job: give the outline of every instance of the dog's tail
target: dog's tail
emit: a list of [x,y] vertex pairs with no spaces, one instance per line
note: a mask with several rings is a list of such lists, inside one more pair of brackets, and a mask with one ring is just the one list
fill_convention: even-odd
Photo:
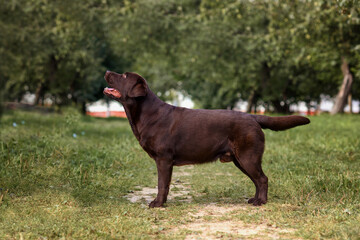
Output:
[[310,123],[310,121],[308,118],[300,116],[290,116],[272,117],[261,115],[251,115],[259,124],[263,129],[270,129],[275,131],[279,131],[284,130],[295,127],[301,125],[305,125]]

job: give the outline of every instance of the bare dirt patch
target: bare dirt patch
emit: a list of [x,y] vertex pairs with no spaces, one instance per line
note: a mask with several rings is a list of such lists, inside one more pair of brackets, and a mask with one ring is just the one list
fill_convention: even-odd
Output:
[[190,213],[190,216],[197,217],[197,218],[207,216],[224,216],[228,214],[230,214],[235,211],[241,209],[245,210],[246,208],[247,207],[233,204],[231,204],[221,206],[217,205],[214,203],[210,203],[210,204],[200,208],[198,210],[196,213]]
[[208,222],[200,221],[178,227],[175,231],[186,230],[192,232],[187,235],[185,239],[189,240],[196,239],[216,239],[238,237],[244,237],[248,239],[281,239],[280,233],[290,233],[293,231],[286,229],[280,229],[263,224],[256,225],[252,224],[246,224],[240,221],[216,221]]
[[199,207],[193,212],[189,214],[193,222],[171,229],[169,233],[173,233],[186,232],[186,240],[199,239],[276,239],[293,239],[290,234],[295,231],[292,229],[281,229],[265,223],[259,224],[247,224],[239,220],[228,220],[228,218],[243,211],[248,211],[250,206],[238,204],[218,205],[214,203],[210,203],[209,205]]
[[[152,188],[148,187],[143,187],[140,191],[136,191],[132,192],[125,196],[129,201],[133,203],[145,201],[147,204],[151,202],[156,197],[157,193],[157,187]],[[191,202],[192,198],[189,191],[186,186],[182,185],[182,182],[174,182],[170,188],[170,189],[168,197],[168,202],[176,199],[176,201],[185,202]]]
[[[183,176],[188,176],[190,175],[186,170],[194,168],[192,166],[185,166],[180,168],[174,169],[172,182],[170,186],[170,189],[168,197],[168,203],[174,200],[182,202],[191,202],[192,198],[190,194],[190,189],[189,185],[185,184],[183,180]],[[148,205],[156,197],[157,193],[157,187],[149,188],[151,187],[144,187],[138,191],[134,191],[125,196],[129,201],[133,203],[145,201]]]
[[190,223],[171,229],[168,233],[177,233],[185,231],[187,235],[185,239],[189,240],[196,239],[232,239],[236,238],[247,239],[283,239],[281,238],[294,239],[289,234],[293,233],[294,229],[281,229],[265,223],[259,224],[247,224],[239,220],[227,220],[228,217],[237,214],[241,211],[248,210],[248,205],[243,206],[239,204],[218,205],[214,203],[210,203],[209,205],[198,207],[195,212],[189,213],[189,215],[193,221]]

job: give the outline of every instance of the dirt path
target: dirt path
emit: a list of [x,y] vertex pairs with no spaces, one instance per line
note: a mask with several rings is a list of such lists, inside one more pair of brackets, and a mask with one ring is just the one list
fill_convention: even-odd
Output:
[[[168,202],[174,201],[187,202],[191,202],[192,198],[190,195],[190,186],[184,182],[182,176],[187,176],[190,174],[185,170],[193,168],[193,166],[188,166],[179,168],[174,171],[168,197]],[[125,196],[132,203],[145,201],[148,205],[156,197],[157,191],[157,187],[153,188],[145,187],[140,190],[132,192]]]
[[[194,205],[195,209],[190,213],[188,213],[189,223],[171,228],[166,230],[166,234],[170,236],[176,233],[185,232],[187,240],[198,239],[283,239],[295,239],[291,236],[294,231],[293,229],[281,229],[265,223],[259,224],[247,224],[240,220],[228,219],[230,217],[237,214],[248,211],[251,206],[235,204],[222,204],[210,203],[206,205]],[[190,194],[191,188],[186,182],[184,176],[188,176],[190,175],[188,171],[194,167],[192,166],[188,166],[179,168],[174,171],[170,192],[168,198],[168,202],[174,201],[191,202],[192,198]],[[155,197],[157,193],[157,188],[144,187],[141,190],[133,192],[126,196],[127,199],[132,202],[146,202],[146,204],[150,203]]]

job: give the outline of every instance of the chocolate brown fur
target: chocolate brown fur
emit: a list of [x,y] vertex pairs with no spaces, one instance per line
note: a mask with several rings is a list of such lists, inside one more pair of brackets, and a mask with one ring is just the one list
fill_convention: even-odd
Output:
[[109,93],[104,91],[106,95],[120,102],[124,108],[133,132],[142,147],[156,162],[158,173],[158,193],[156,198],[150,203],[149,207],[161,207],[167,200],[173,167],[191,164],[200,164],[215,161],[219,159],[223,162],[232,162],[245,174],[252,180],[256,187],[256,194],[248,202],[258,206],[267,202],[268,180],[261,168],[261,161],[264,150],[264,135],[261,128],[268,128],[276,131],[310,123],[309,119],[299,116],[272,117],[250,114],[228,110],[219,110],[189,109],[170,105],[160,100],[149,88],[145,79],[135,73],[128,73],[120,74],[108,71],[104,76],[110,87],[120,92],[121,98],[115,97]]

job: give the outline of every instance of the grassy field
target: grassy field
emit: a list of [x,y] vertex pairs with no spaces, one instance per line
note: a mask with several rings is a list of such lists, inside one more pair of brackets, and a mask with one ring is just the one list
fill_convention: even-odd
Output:
[[[174,183],[179,185],[171,190],[180,194],[169,201],[165,209],[148,209],[144,200],[133,203],[124,197],[143,188],[155,188],[157,179],[155,163],[141,148],[132,134],[128,122],[122,119],[97,119],[81,116],[69,108],[64,114],[45,114],[16,111],[6,112],[1,121],[0,156],[0,239],[185,239],[216,239],[274,239],[360,239],[360,116],[319,116],[311,118],[312,124],[282,132],[265,131],[266,139],[266,148],[263,160],[263,168],[269,179],[269,203],[258,208],[247,204],[246,199],[254,195],[254,187],[251,181],[231,163],[216,163],[175,169]],[[188,197],[190,201],[181,201]]]

